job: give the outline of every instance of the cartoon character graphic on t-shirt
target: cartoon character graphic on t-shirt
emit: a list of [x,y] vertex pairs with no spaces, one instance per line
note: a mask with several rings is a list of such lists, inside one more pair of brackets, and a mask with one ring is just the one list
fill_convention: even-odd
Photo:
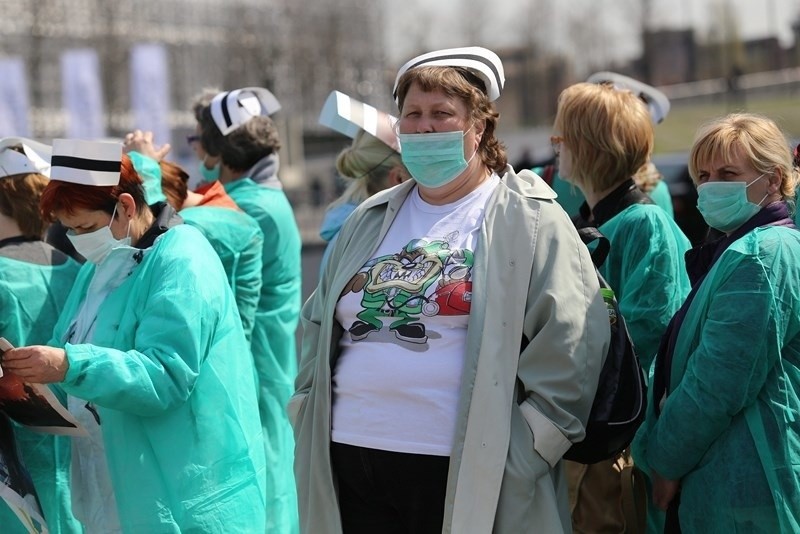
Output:
[[363,292],[361,304],[364,309],[355,316],[359,319],[353,323],[348,330],[352,341],[364,340],[370,333],[380,331],[384,325],[382,318],[393,318],[388,327],[398,339],[411,343],[424,344],[428,338],[425,324],[420,321],[421,316],[450,315],[465,315],[469,313],[471,297],[471,274],[474,258],[471,250],[451,250],[449,243],[457,237],[457,231],[441,239],[431,241],[421,240],[412,240],[398,253],[372,259],[350,280],[342,294]]
[[472,294],[472,284],[471,279],[473,260],[473,252],[468,250],[455,250],[446,260],[442,270],[441,275],[434,292],[427,297],[422,309],[423,314],[427,316],[441,316],[468,315],[470,311]]

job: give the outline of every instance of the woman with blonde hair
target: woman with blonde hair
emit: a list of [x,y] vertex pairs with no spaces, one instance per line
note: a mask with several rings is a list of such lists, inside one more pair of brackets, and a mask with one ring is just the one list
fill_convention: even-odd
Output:
[[671,218],[635,185],[633,177],[648,161],[654,142],[653,126],[649,113],[632,92],[618,89],[609,84],[579,83],[564,90],[560,96],[554,130],[560,133],[552,138],[559,153],[559,168],[561,176],[578,187],[587,199],[581,207],[577,226],[595,226],[609,239],[611,247],[607,260],[599,270],[615,292],[642,365],[647,371],[656,354],[660,337],[670,319],[688,293],[689,285],[683,266],[682,255],[690,246],[689,241]]
[[[637,187],[633,177],[648,160],[654,144],[653,124],[649,112],[634,93],[608,84],[579,83],[564,90],[560,96],[554,129],[559,135],[553,136],[554,146],[559,153],[559,172],[562,177],[579,188],[586,199],[580,210],[577,226],[594,226],[610,241],[610,252],[599,270],[614,291],[641,364],[647,375],[658,349],[660,336],[690,290],[682,256],[691,244],[672,219]],[[626,530],[626,521],[622,507],[622,486],[617,457],[590,465],[567,462],[567,471],[573,498],[572,507],[573,528],[577,532],[618,532]],[[627,453],[622,460],[629,462]]]
[[337,235],[345,220],[361,202],[378,192],[401,183],[410,178],[408,172],[403,165],[400,154],[385,143],[364,130],[360,130],[356,135],[351,145],[339,153],[336,162],[336,170],[340,177],[350,182],[344,192],[328,206],[319,235],[328,243],[321,262],[322,270],[332,249]]
[[634,454],[638,465],[654,479],[653,501],[667,512],[668,526],[679,523],[681,530],[695,532],[797,532],[800,528],[800,417],[800,263],[800,235],[790,216],[799,175],[786,139],[774,121],[754,114],[732,114],[707,124],[699,130],[690,153],[689,169],[698,189],[698,208],[708,225],[722,233],[721,237],[692,249],[685,257],[693,290],[671,322],[659,349],[647,418],[634,443]]

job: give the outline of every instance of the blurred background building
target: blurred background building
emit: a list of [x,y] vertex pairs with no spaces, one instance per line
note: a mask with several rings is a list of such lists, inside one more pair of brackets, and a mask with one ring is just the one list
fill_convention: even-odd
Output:
[[[397,67],[413,55],[439,47],[481,45],[493,48],[504,60],[507,88],[497,104],[502,117],[499,132],[507,146],[512,164],[524,152],[539,160],[551,157],[548,139],[559,91],[596,70],[615,70],[661,87],[674,103],[671,115],[656,131],[657,151],[686,151],[695,128],[703,119],[736,109],[760,111],[776,118],[792,137],[800,137],[800,107],[794,104],[800,85],[800,0],[769,0],[757,3],[767,13],[772,35],[745,38],[750,23],[737,0],[633,0],[556,2],[552,0],[438,0],[435,4],[421,0],[157,0],[0,0],[0,136],[25,135],[48,141],[55,137],[120,137],[133,128],[153,129],[158,142],[172,142],[174,158],[192,172],[197,168],[184,137],[195,129],[190,102],[205,87],[228,89],[253,85],[268,87],[284,107],[275,117],[283,143],[280,173],[307,239],[314,240],[322,208],[338,192],[332,164],[336,154],[349,141],[317,124],[318,113],[328,93],[335,89],[395,114],[390,92]],[[671,12],[685,12],[677,24],[667,25],[662,19]],[[701,3],[707,11],[699,27],[696,19]],[[791,33],[778,38],[779,26]]]
[[[283,134],[285,179],[292,184],[292,167],[302,167],[305,153],[302,133],[322,130],[316,124],[319,111],[328,93],[334,88],[375,104],[387,106],[389,100],[382,88],[385,62],[381,38],[381,4],[367,0],[337,0],[333,2],[297,2],[289,0],[143,0],[124,2],[103,0],[0,0],[0,59],[24,65],[28,108],[14,113],[27,113],[27,135],[47,139],[70,134],[69,122],[90,118],[69,116],[67,99],[92,99],[91,92],[77,80],[80,95],[66,96],[67,80],[79,74],[69,71],[91,64],[91,54],[96,53],[100,92],[98,103],[105,136],[118,137],[138,126],[132,101],[144,98],[146,107],[148,86],[134,83],[135,48],[150,45],[142,61],[156,61],[161,53],[166,59],[166,80],[157,79],[166,87],[166,118],[170,138],[156,141],[173,143],[174,154],[181,160],[190,154],[183,138],[195,129],[195,121],[190,109],[191,100],[205,87],[228,89],[252,85],[268,87],[277,95],[284,109],[276,118]],[[65,62],[65,56],[89,52],[89,61]],[[0,135],[13,135],[21,132],[1,131]],[[311,152],[318,151],[312,142]]]

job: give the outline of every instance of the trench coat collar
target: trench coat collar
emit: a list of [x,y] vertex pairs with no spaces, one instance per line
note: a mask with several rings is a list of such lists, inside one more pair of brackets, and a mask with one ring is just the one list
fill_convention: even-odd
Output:
[[[523,170],[516,174],[512,166],[507,164],[502,174],[498,173],[503,183],[511,190],[524,197],[546,200],[556,199],[557,195],[541,177],[529,170]],[[377,193],[364,202],[365,209],[385,204],[390,212],[396,212],[401,206],[416,184],[416,182],[412,179],[392,188]]]

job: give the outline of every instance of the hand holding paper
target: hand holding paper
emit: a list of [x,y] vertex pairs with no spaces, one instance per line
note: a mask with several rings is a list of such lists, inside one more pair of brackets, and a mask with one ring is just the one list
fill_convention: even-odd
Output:
[[[4,413],[20,424],[33,430],[50,433],[83,436],[87,435],[86,431],[52,393],[48,387],[17,374],[17,368],[25,369],[46,355],[48,361],[45,371],[63,377],[69,364],[63,350],[38,346],[16,349],[4,338],[0,337],[0,359],[7,372],[0,380],[0,413]],[[63,360],[62,365],[67,365],[62,372],[47,366],[56,365],[59,353]],[[35,373],[44,374],[40,369]]]
[[3,352],[2,361],[3,368],[7,371],[13,373],[27,382],[45,384],[63,381],[69,366],[69,362],[63,349],[37,345],[24,347],[7,350]]

